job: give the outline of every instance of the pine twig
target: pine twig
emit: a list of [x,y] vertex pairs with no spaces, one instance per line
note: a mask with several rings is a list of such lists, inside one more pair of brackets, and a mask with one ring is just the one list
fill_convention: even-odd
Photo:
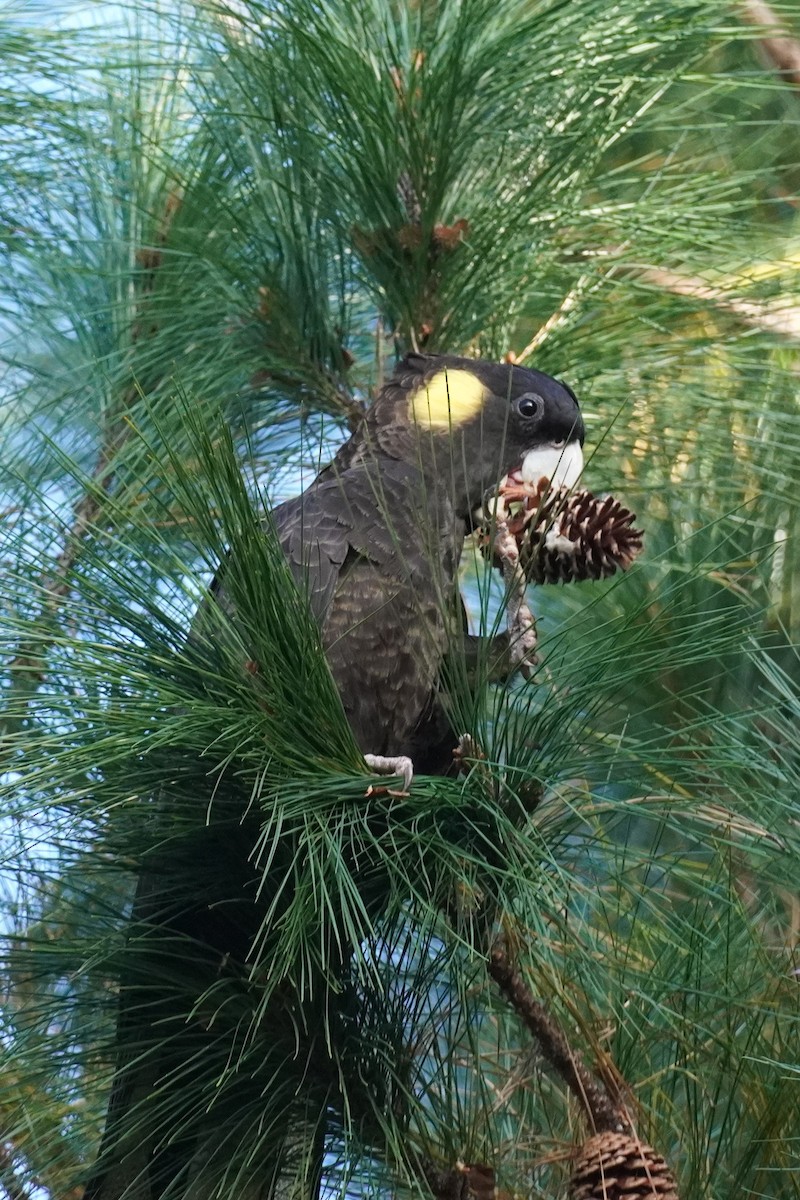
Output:
[[492,947],[487,970],[501,992],[537,1041],[542,1054],[552,1069],[559,1075],[581,1105],[589,1123],[596,1132],[631,1132],[632,1127],[625,1113],[611,1098],[584,1063],[580,1052],[572,1049],[566,1035],[556,1020],[535,997],[519,971],[511,962],[505,939],[498,936]]
[[107,436],[100,448],[89,486],[74,506],[71,520],[51,571],[39,580],[39,589],[44,598],[30,622],[33,632],[18,642],[14,655],[8,664],[10,685],[6,693],[6,703],[0,721],[0,764],[13,746],[13,739],[22,729],[33,698],[45,678],[45,658],[57,635],[47,630],[69,595],[72,571],[84,548],[86,537],[102,511],[104,498],[109,492],[114,476],[113,457],[127,433],[126,429],[120,437]]
[[[52,569],[39,580],[39,587],[44,597],[37,614],[31,622],[34,628],[50,621],[57,615],[70,592],[70,576],[82,552],[87,534],[97,521],[114,480],[114,458],[131,432],[123,418],[140,393],[136,383],[131,383],[125,389],[120,401],[116,419],[108,423],[99,449],[89,485],[73,508],[72,517]],[[23,698],[22,712],[14,716],[6,715],[0,727],[0,746],[4,737],[21,727],[29,699],[43,681],[43,658],[53,641],[53,637],[36,636],[22,642],[10,662],[11,694]],[[135,259],[141,269],[139,297],[130,332],[131,343],[141,340],[145,326],[144,315],[147,303],[156,290],[159,270],[163,262],[163,251],[157,247],[165,245],[175,216],[181,204],[181,195],[173,190],[167,198],[157,234],[157,246],[140,248]]]
[[781,19],[769,5],[762,0],[744,0],[741,9],[742,18],[750,24],[768,30],[759,39],[760,47],[780,78],[793,88],[800,89],[800,40],[787,34]]
[[671,293],[710,304],[721,311],[725,311],[751,327],[795,341],[800,340],[800,305],[746,300],[709,283],[700,278],[662,269],[653,268],[644,272],[641,277],[644,281]]
[[577,282],[566,294],[559,305],[536,331],[523,349],[518,352],[511,350],[505,356],[507,363],[522,363],[534,353],[550,336],[557,329],[566,323],[582,298],[589,280],[588,276],[582,275]]

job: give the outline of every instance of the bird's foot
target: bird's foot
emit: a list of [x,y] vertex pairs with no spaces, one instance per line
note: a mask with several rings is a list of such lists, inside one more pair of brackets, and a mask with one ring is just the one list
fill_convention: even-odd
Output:
[[400,776],[403,781],[403,790],[396,790],[389,788],[376,788],[371,785],[366,795],[386,794],[397,797],[403,797],[408,795],[413,777],[413,762],[408,756],[385,756],[368,754],[363,757],[366,764],[375,774]]
[[466,733],[459,736],[457,747],[453,751],[453,758],[460,773],[468,774],[475,762],[471,764],[467,760],[485,761],[486,756],[476,740],[471,734]]
[[519,548],[506,520],[497,521],[495,548],[502,565],[502,569],[507,591],[506,602],[510,658],[525,679],[533,679],[538,663],[537,649],[538,641],[535,618],[526,601],[526,579],[519,560]]

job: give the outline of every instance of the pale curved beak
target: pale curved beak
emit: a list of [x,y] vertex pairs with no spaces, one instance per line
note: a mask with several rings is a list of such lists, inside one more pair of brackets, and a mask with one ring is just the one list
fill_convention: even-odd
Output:
[[584,463],[582,449],[577,439],[564,445],[543,445],[526,453],[521,464],[521,475],[525,482],[535,484],[543,477],[549,479],[553,487],[563,487],[571,488],[576,484],[581,474]]

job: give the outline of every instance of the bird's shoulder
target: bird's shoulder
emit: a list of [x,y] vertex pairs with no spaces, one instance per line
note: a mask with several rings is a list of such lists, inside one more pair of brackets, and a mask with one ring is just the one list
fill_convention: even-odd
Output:
[[394,459],[376,457],[334,474],[326,472],[302,493],[274,509],[270,517],[290,562],[302,561],[310,547],[315,547],[340,566],[352,549],[378,564],[392,557],[396,550],[398,533],[405,535],[414,524],[423,518],[425,502],[425,486],[421,472],[414,466]]
[[300,495],[274,508],[270,519],[296,581],[308,594],[316,618],[324,619],[342,577],[358,562],[380,573],[397,577],[422,568],[416,563],[419,528],[426,525],[424,480],[418,468],[394,459],[375,457],[337,473],[325,472]]

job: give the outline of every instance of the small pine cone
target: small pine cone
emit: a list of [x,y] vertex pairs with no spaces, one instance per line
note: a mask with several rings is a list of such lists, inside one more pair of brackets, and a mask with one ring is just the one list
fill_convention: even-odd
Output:
[[585,489],[574,493],[565,488],[550,490],[549,482],[542,478],[537,484],[509,483],[500,488],[499,499],[508,514],[508,527],[519,545],[520,564],[528,581],[538,583],[575,582],[605,578],[628,568],[642,548],[642,531],[632,527],[636,516],[612,496],[598,498]]
[[676,1181],[665,1160],[651,1147],[629,1134],[608,1131],[593,1136],[582,1145],[578,1153],[569,1186],[569,1200],[679,1200]]

